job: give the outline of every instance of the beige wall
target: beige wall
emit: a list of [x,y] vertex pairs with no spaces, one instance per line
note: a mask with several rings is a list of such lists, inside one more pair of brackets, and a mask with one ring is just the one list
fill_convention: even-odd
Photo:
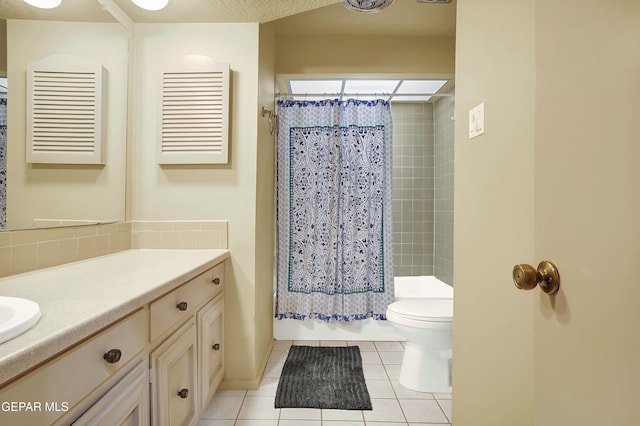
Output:
[[[8,76],[11,88],[8,108],[7,229],[33,228],[33,219],[68,219],[112,221],[125,219],[125,168],[127,80],[128,55],[127,50],[128,37],[126,31],[120,24],[102,23],[85,23],[9,20],[7,24],[8,38]],[[54,54],[74,55],[103,65],[107,71],[107,101],[105,142],[106,146],[106,164],[102,166],[58,165],[27,165],[25,160],[26,120],[26,64]]]
[[0,18],[0,74],[5,75],[7,68],[7,27],[6,20]]
[[[258,109],[258,58],[259,24],[136,24],[135,49],[133,139],[132,215],[134,220],[228,220],[228,243],[232,255],[226,271],[227,283],[225,298],[227,309],[225,313],[226,357],[227,363],[225,381],[227,387],[255,387],[264,355],[264,338],[256,339],[256,325],[271,321],[271,315],[263,319],[259,315],[266,315],[260,307],[270,301],[257,301],[258,270],[257,259],[263,253],[257,253],[257,227],[264,224],[257,219]],[[216,61],[229,63],[231,71],[230,158],[229,164],[212,166],[157,166],[155,157],[159,122],[159,64],[182,60],[187,55],[207,55]],[[265,255],[271,258],[271,249]]]
[[[273,340],[273,304],[274,246],[275,220],[274,216],[275,176],[275,128],[273,134],[270,133],[268,119],[258,116],[256,207],[256,325],[256,355],[260,368],[265,369]],[[263,107],[274,112],[275,46],[275,34],[271,25],[261,25],[259,33],[259,74],[258,111]]]
[[317,74],[336,73],[391,73],[444,74],[453,73],[455,58],[455,39],[451,37],[412,37],[398,36],[394,37],[372,36],[312,36],[291,35],[287,36],[277,36],[277,53],[276,74],[294,74],[313,73]]
[[[454,314],[453,423],[457,426],[531,425],[533,421],[533,294],[515,290],[510,273],[515,263],[534,262],[534,172],[532,159],[534,154],[535,30],[534,0],[502,0],[494,1],[458,0],[456,57],[455,184],[454,280],[456,290]],[[472,140],[468,139],[468,110],[484,101],[486,106],[486,134]]]

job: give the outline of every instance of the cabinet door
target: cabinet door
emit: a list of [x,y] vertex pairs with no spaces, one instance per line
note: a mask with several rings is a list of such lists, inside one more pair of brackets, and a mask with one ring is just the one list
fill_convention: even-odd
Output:
[[203,307],[197,314],[198,338],[198,353],[200,408],[204,410],[215,392],[224,375],[224,347],[223,343],[224,331],[223,313],[224,309],[224,302],[223,295],[220,295]]
[[112,388],[85,413],[72,424],[82,426],[99,426],[115,425],[122,426],[147,426],[149,422],[149,405],[148,370],[146,362],[141,362]]
[[197,394],[196,383],[196,329],[195,318],[191,318],[188,322],[181,327],[156,349],[151,354],[151,362],[152,424],[165,426],[170,425],[194,425],[197,421],[198,405],[196,401]]

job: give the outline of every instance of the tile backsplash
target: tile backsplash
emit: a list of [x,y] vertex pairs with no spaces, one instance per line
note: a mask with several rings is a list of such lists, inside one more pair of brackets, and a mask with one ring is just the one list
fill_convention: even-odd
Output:
[[137,249],[215,249],[228,247],[227,221],[132,221],[132,248]]
[[26,272],[131,249],[204,249],[227,248],[227,221],[133,221],[116,223],[0,232],[0,277]]

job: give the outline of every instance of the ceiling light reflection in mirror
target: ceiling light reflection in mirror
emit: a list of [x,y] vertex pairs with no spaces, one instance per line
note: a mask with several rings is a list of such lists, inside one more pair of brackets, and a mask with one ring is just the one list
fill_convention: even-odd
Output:
[[51,9],[56,7],[60,5],[61,4],[61,0],[24,0],[24,2],[32,6],[43,9]]
[[139,7],[146,10],[151,11],[155,11],[163,9],[168,3],[168,0],[130,0]]

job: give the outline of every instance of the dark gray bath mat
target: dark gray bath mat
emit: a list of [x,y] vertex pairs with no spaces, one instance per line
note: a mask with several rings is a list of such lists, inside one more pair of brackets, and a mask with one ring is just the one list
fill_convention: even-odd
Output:
[[308,408],[358,410],[372,410],[371,400],[365,383],[360,352],[358,346],[346,347],[323,347],[299,346],[293,345],[290,349],[280,377],[275,399],[275,408]]

